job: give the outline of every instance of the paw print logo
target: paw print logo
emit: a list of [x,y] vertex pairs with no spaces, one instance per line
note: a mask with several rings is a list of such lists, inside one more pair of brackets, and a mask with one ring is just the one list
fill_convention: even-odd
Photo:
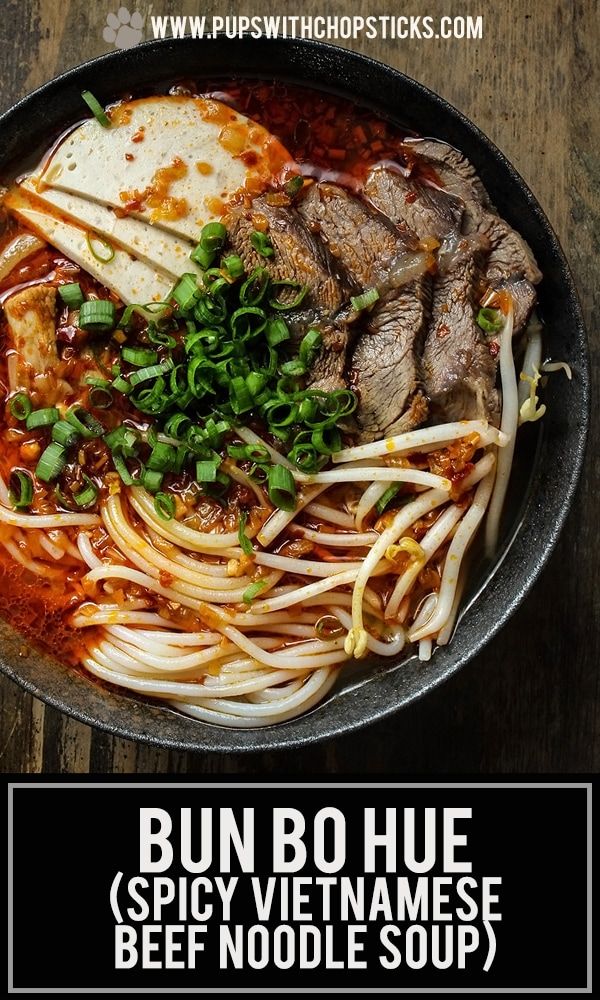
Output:
[[117,49],[125,49],[133,47],[143,39],[143,19],[141,14],[135,11],[131,14],[127,8],[121,7],[116,14],[108,13],[106,21],[106,26],[103,31],[103,37],[105,42],[114,44]]

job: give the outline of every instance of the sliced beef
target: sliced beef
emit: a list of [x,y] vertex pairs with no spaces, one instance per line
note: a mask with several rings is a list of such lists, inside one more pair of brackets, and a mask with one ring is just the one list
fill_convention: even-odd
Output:
[[[482,215],[486,212],[495,212],[487,192],[472,165],[463,154],[446,143],[431,139],[421,140],[407,140],[405,145],[411,160],[414,156],[413,165],[413,173],[416,178],[420,178],[419,165],[421,161],[432,167],[440,182],[440,187],[446,192],[460,199],[464,206],[462,230],[467,233],[477,229]],[[423,179],[431,184],[431,179],[425,174]]]
[[360,400],[357,421],[361,429],[363,440],[375,439],[409,430],[424,422],[427,416],[427,401],[422,388],[422,379],[415,352],[422,349],[423,335],[429,307],[428,283],[419,281],[399,290],[382,303],[357,341],[352,358],[352,366]]
[[425,420],[427,405],[421,389],[420,356],[429,311],[430,279],[428,268],[431,262],[427,254],[417,249],[418,242],[412,232],[399,233],[387,219],[341,187],[330,183],[319,183],[311,186],[299,203],[299,212],[314,233],[323,240],[332,256],[338,260],[354,282],[363,289],[376,287],[380,297],[370,312],[361,318],[363,330],[359,336],[351,360],[354,382],[360,397],[357,421],[365,440],[415,426]]
[[[329,391],[342,387],[350,330],[347,317],[342,308],[352,292],[343,275],[337,273],[332,259],[319,239],[310,232],[294,207],[272,206],[264,197],[258,197],[254,201],[251,209],[242,209],[231,212],[225,221],[233,250],[241,257],[248,273],[258,267],[265,267],[273,280],[292,279],[309,287],[300,309],[285,314],[285,319],[298,341],[310,327],[321,331],[323,345],[314,363],[311,375],[311,385]],[[250,238],[255,230],[267,232],[275,251],[271,257],[262,256],[253,247]],[[285,301],[285,290],[281,290],[280,298]],[[291,298],[297,293],[290,292]]]
[[392,260],[401,253],[415,249],[418,243],[413,234],[400,235],[387,219],[377,212],[371,211],[365,203],[345,189],[333,183],[324,182],[311,185],[298,203],[298,210],[313,233],[318,234],[325,243],[331,255],[343,264],[344,268],[359,288],[375,286],[385,278]]
[[432,237],[439,240],[443,239],[448,232],[460,230],[463,212],[463,204],[460,199],[446,192],[421,183],[417,180],[407,176],[398,170],[388,165],[376,167],[371,170],[366,179],[364,187],[364,194],[378,210],[384,214],[397,226],[410,229],[421,239]]
[[425,343],[423,362],[426,391],[430,401],[430,416],[436,422],[482,418],[497,423],[499,415],[499,396],[495,387],[497,362],[476,320],[479,307],[481,272],[484,265],[487,248],[485,240],[480,237],[463,237],[445,261],[435,280],[431,320]]
[[490,241],[491,247],[485,274],[485,283],[495,290],[507,289],[513,297],[514,317],[513,336],[518,336],[525,328],[537,299],[534,285],[540,281],[542,277],[529,246],[522,237],[503,220],[496,216],[488,216],[479,231]]
[[406,144],[412,156],[416,157],[414,175],[418,179],[419,175],[418,166],[420,159],[432,167],[439,178],[444,191],[461,199],[464,205],[461,233],[478,235],[489,241],[490,251],[484,278],[487,285],[494,289],[506,288],[511,291],[515,283],[521,281],[529,282],[529,288],[522,284],[519,289],[520,300],[515,305],[515,335],[522,331],[537,297],[533,288],[542,278],[530,248],[522,237],[504,220],[497,215],[488,195],[470,162],[460,153],[447,144],[433,139],[410,141]]

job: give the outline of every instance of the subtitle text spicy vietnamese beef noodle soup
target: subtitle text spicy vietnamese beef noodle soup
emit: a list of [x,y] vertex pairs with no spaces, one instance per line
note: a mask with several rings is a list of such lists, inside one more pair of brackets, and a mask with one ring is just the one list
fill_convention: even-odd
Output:
[[468,569],[466,555],[477,535],[493,555],[519,422],[543,415],[537,393],[543,349],[534,288],[542,277],[525,242],[497,213],[479,178],[461,153],[441,141],[409,135],[344,100],[281,84],[228,82],[199,95],[189,86],[103,108],[88,91],[83,96],[94,115],[62,134],[34,171],[11,181],[3,192],[0,245],[2,444],[0,455],[0,598],[2,614],[34,642],[107,683],[158,699],[204,722],[243,727],[280,722],[307,710],[324,697],[349,658],[400,658],[416,649],[423,661],[451,637]]

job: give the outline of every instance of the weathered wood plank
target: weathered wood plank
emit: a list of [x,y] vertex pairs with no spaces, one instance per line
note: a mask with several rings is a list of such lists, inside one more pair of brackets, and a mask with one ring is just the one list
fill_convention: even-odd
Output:
[[[597,655],[599,614],[597,505],[599,440],[596,427],[590,443],[587,471],[575,508],[557,551],[535,591],[492,645],[448,684],[390,720],[365,731],[293,754],[235,755],[184,755],[135,744],[96,732],[45,707],[4,678],[0,681],[0,768],[4,771],[69,771],[263,775],[329,773],[586,771],[598,769],[600,758]],[[509,157],[537,195],[569,254],[589,322],[595,372],[600,371],[600,296],[596,278],[600,244],[600,110],[596,98],[600,88],[600,13],[597,0],[512,1],[502,5],[452,1],[428,5],[435,13],[484,15],[484,39],[476,42],[434,40],[341,42],[392,64],[443,95],[475,121]],[[6,106],[59,71],[109,49],[102,37],[106,8],[78,0],[3,0],[0,24],[1,106]],[[380,5],[373,0],[360,3],[333,1],[326,5],[326,14],[380,13]],[[195,0],[163,0],[153,13],[199,13]],[[270,0],[236,4],[236,13],[273,13]],[[402,3],[403,15],[424,14],[422,2]],[[302,13],[324,13],[323,5],[313,0],[302,5]],[[223,4],[206,0],[202,13],[223,12]],[[131,7],[146,15],[156,5],[140,1]]]

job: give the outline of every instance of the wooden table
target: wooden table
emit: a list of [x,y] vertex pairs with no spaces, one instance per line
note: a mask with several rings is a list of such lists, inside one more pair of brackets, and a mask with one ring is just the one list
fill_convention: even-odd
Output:
[[[594,425],[582,486],[558,548],[533,593],[490,647],[449,682],[412,707],[360,733],[297,753],[226,757],[171,753],[108,736],[78,723],[45,706],[3,677],[0,683],[0,767],[7,772],[160,772],[305,776],[309,773],[389,773],[592,772],[600,763],[598,695],[599,632],[598,427]],[[539,198],[560,238],[575,274],[590,334],[593,368],[599,370],[600,144],[600,10],[596,0],[508,0],[504,2],[409,0],[401,5],[403,14],[484,14],[484,40],[359,41],[344,43],[396,66],[444,96],[477,123],[508,156]],[[77,0],[0,0],[0,59],[3,108],[66,68],[110,49],[102,36],[108,5]],[[301,13],[379,13],[401,7],[369,1],[323,4],[308,0]],[[198,4],[189,0],[167,0],[152,4],[139,0],[134,6],[143,14],[199,13]],[[270,0],[237,4],[236,13],[274,13]],[[201,13],[220,13],[231,6],[204,0]]]

